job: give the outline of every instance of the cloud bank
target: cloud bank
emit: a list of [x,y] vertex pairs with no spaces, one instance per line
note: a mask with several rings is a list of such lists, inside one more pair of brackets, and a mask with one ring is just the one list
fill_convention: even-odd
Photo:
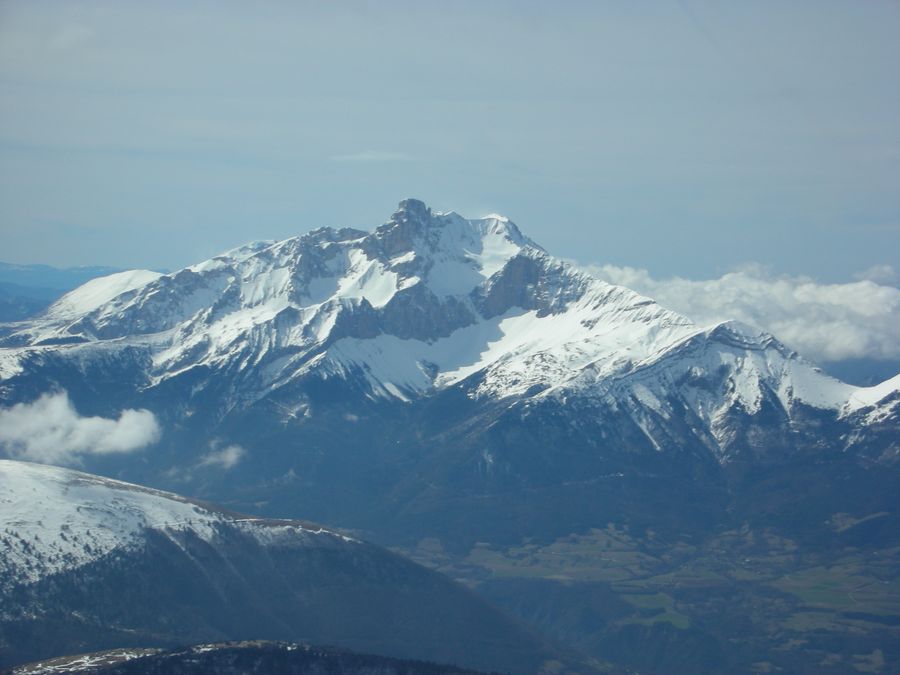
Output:
[[823,284],[802,276],[773,275],[761,266],[746,266],[716,279],[692,280],[676,277],[665,279],[654,278],[647,270],[609,265],[588,265],[581,268],[606,281],[629,287],[700,323],[736,319],[770,332],[812,361],[831,362],[861,358],[888,360],[900,359],[900,289],[888,284],[898,277],[890,266],[880,266],[858,275],[859,281],[839,284]]
[[65,391],[44,395],[32,403],[21,403],[0,411],[0,446],[13,458],[53,464],[71,465],[79,463],[83,456],[135,452],[157,441],[161,432],[155,417],[150,411],[129,409],[122,411],[117,419],[79,416]]

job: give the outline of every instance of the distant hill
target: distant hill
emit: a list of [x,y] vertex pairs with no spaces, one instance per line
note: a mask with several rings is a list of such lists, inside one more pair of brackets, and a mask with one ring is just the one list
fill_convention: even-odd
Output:
[[19,265],[0,262],[0,322],[22,320],[40,312],[65,293],[92,279],[118,272],[117,268],[98,266],[59,268],[46,265]]

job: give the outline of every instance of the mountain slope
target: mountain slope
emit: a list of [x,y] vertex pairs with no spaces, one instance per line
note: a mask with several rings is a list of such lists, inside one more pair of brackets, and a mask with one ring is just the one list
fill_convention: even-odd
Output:
[[64,673],[105,673],[109,675],[122,675],[130,673],[177,675],[216,673],[220,675],[243,675],[281,673],[313,673],[321,675],[477,675],[475,671],[465,670],[450,666],[354,653],[327,647],[314,647],[302,644],[261,641],[247,641],[236,643],[207,644],[167,651],[150,649],[117,650],[55,659],[14,669],[10,675],[50,675]]
[[4,460],[0,462],[0,541],[4,550],[0,568],[0,665],[110,647],[162,646],[223,639],[301,639],[377,653],[520,671],[535,670],[548,652],[535,638],[447,579],[378,548],[325,529],[298,522],[241,517],[173,495],[65,469]]

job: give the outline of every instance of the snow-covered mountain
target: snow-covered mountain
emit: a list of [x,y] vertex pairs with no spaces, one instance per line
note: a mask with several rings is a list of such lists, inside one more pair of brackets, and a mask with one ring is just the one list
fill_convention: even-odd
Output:
[[[135,271],[97,279],[63,297],[41,316],[0,329],[0,405],[22,411],[46,393],[65,389],[78,415],[116,418],[123,410],[142,409],[154,414],[162,434],[147,450],[116,455],[83,453],[71,460],[97,472],[208,497],[250,511],[312,518],[357,527],[385,540],[426,536],[439,522],[456,536],[475,537],[478,527],[495,534],[510,528],[490,500],[510,499],[536,522],[571,533],[571,522],[645,514],[699,524],[713,503],[732,514],[727,501],[749,490],[736,476],[749,469],[810,477],[809,466],[831,463],[863,472],[859,486],[844,495],[887,495],[865,482],[894,475],[900,455],[900,378],[866,389],[836,381],[766,333],[732,322],[703,327],[626,288],[602,282],[551,256],[501,215],[469,220],[455,213],[436,213],[411,198],[373,232],[325,228],[279,242],[256,242],[171,274]],[[31,458],[28,438],[4,446],[8,457]],[[528,496],[533,489],[553,493],[541,507]],[[224,447],[236,448],[225,462],[210,457]],[[662,507],[667,495],[683,504],[681,510]],[[866,471],[872,466],[893,467],[887,474]],[[607,486],[574,499],[574,492]],[[640,487],[614,487],[634,479]]]
[[[789,350],[771,336],[734,322],[702,327],[627,289],[597,280],[552,257],[500,215],[470,221],[453,212],[433,214],[421,201],[405,200],[389,221],[372,232],[323,228],[286,241],[253,243],[169,275],[134,270],[94,280],[63,297],[37,320],[10,327],[0,359],[6,402],[15,401],[15,377],[40,372],[42,363],[64,361],[82,369],[92,362],[126,358],[138,373],[135,391],[147,392],[173,381],[191,381],[194,396],[204,389],[217,388],[217,414],[222,417],[310,379],[354,381],[367,397],[409,401],[459,386],[472,398],[590,400],[604,407],[626,408],[654,447],[666,443],[650,420],[688,413],[702,428],[700,438],[721,461],[729,459],[732,441],[727,418],[734,411],[754,415],[769,402],[789,421],[798,405],[831,411],[844,418],[864,408],[880,419],[894,411],[873,408],[898,390],[898,379],[867,390],[838,382]],[[307,398],[300,393],[280,402],[285,417],[309,414]]]
[[455,661],[471,666],[519,670],[529,663],[533,669],[548,652],[528,634],[448,579],[372,545],[308,523],[243,517],[172,494],[66,469],[0,459],[0,665],[112,647],[149,647],[228,639],[303,639],[390,655]]
[[139,551],[145,546],[148,532],[155,532],[176,542],[187,534],[207,544],[213,544],[223,529],[234,529],[260,544],[296,547],[342,547],[360,543],[339,533],[293,521],[282,522],[237,516],[172,494],[67,469],[25,462],[0,460],[0,529],[3,533],[3,556],[0,560],[0,581],[5,587],[38,582],[55,574],[69,572],[104,559],[114,553]]

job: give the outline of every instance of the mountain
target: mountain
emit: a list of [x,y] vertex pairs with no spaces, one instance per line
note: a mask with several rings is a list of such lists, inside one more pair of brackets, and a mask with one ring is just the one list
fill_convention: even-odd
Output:
[[473,667],[533,672],[551,652],[536,638],[453,582],[375,546],[305,522],[270,520],[240,516],[171,494],[61,468],[4,460],[0,464],[0,608],[0,665],[112,647],[154,647],[215,640],[259,638],[302,639],[387,655],[454,662]]
[[[874,637],[892,629],[870,617],[900,617],[898,604],[842,606],[829,595],[827,627],[810,613],[824,610],[796,587],[800,570],[849,570],[850,559],[867,571],[828,582],[862,598],[851,580],[865,579],[865,588],[893,574],[900,529],[896,498],[900,475],[900,378],[861,388],[833,379],[767,333],[733,322],[701,326],[628,289],[600,281],[551,256],[501,215],[471,220],[406,199],[388,221],[371,231],[323,228],[285,241],[252,243],[169,275],[112,275],[70,292],[37,318],[5,327],[0,348],[0,405],[26,411],[49,392],[65,391],[82,418],[118,418],[125,410],[149,410],[163,434],[145,451],[75,454],[70,460],[98,473],[201,496],[245,512],[307,518],[351,528],[468,582],[541,629],[599,657],[614,652],[622,663],[649,671],[679,660],[682,670],[707,670],[715,659],[736,671],[762,660],[788,669],[807,668],[804,625],[817,626],[821,642],[869,652],[884,647]],[[9,457],[30,458],[38,451],[26,440],[5,447]],[[525,596],[515,600],[493,581],[514,579]],[[822,646],[820,659],[852,659],[864,652],[833,652]],[[619,598],[608,607],[584,603],[586,597]],[[847,620],[866,623],[854,636],[848,637]],[[225,448],[235,449],[226,461],[214,460]],[[750,564],[767,575],[748,576]]]
[[[256,242],[172,274],[133,271],[97,278],[63,297],[37,319],[12,326],[0,352],[1,401],[9,406],[61,386],[85,412],[112,414],[125,405],[149,409],[165,422],[164,448],[141,461],[171,469],[193,465],[212,438],[223,437],[246,445],[252,464],[265,453],[269,467],[252,479],[272,480],[319,471],[320,460],[282,451],[283,444],[329,445],[335,422],[356,429],[412,417],[413,438],[391,436],[391,445],[402,445],[428,434],[427,446],[451,434],[458,449],[470,437],[480,448],[478,456],[457,456],[460,484],[469,488],[547,480],[547,463],[559,479],[615,474],[637,457],[698,465],[714,473],[738,463],[791,461],[807,452],[849,454],[863,463],[896,464],[897,379],[866,389],[835,381],[770,336],[734,322],[702,327],[629,290],[593,279],[551,256],[500,215],[469,221],[455,213],[436,214],[416,200],[405,200],[388,222],[372,231],[322,229],[280,242]],[[533,450],[506,447],[508,437],[528,428],[534,419],[545,439]],[[162,476],[125,469],[126,475],[158,484]],[[578,457],[561,458],[553,447],[563,440]],[[365,432],[369,442],[381,447],[384,431]],[[232,495],[232,485],[221,491],[209,485],[213,497]]]

